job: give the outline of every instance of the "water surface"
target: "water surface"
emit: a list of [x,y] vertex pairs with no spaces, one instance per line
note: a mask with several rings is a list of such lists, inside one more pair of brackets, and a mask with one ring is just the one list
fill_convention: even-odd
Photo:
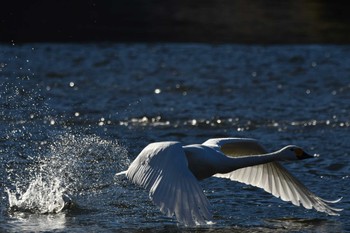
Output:
[[[268,232],[345,232],[350,231],[349,200],[349,167],[348,159],[350,148],[349,126],[350,72],[350,46],[319,45],[257,46],[231,45],[179,44],[26,44],[26,45],[0,45],[0,149],[1,201],[0,230],[6,232],[32,231],[59,232],[161,231]],[[215,224],[196,228],[187,228],[178,225],[174,219],[165,217],[150,201],[145,191],[114,174],[124,169],[148,143],[156,141],[179,140],[185,144],[200,143],[212,137],[250,137],[258,139],[267,148],[272,151],[288,144],[294,144],[304,147],[307,152],[320,154],[320,158],[284,165],[314,192],[326,199],[344,198],[336,207],[345,209],[340,216],[330,216],[285,203],[258,189],[226,180],[211,178],[200,183],[212,206]],[[63,198],[72,197],[71,204],[61,211]]]

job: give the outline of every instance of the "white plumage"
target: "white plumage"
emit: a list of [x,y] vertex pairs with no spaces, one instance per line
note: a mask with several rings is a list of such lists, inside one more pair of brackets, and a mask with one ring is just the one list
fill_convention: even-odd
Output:
[[335,203],[339,201],[327,201],[317,196],[310,191],[299,181],[288,172],[278,161],[307,159],[313,157],[304,152],[301,148],[294,146],[288,146],[269,154],[255,139],[229,138],[208,139],[202,144],[183,146],[178,142],[159,142],[150,144],[142,150],[126,171],[118,173],[117,175],[126,174],[127,178],[134,183],[148,189],[151,200],[168,216],[175,216],[180,223],[189,226],[204,224],[213,219],[210,213],[210,205],[201,188],[198,181],[212,176],[229,179],[258,187],[285,201],[289,201],[298,206],[302,205],[308,209],[312,208],[330,215],[339,215],[337,212],[342,210],[331,207],[326,203]]

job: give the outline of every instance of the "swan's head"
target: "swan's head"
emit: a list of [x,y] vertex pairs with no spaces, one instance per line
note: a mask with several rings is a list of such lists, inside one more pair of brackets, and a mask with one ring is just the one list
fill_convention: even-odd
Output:
[[299,147],[292,145],[288,146],[287,146],[281,149],[280,152],[283,161],[284,160],[292,161],[295,160],[300,160],[317,157],[317,155],[311,155],[307,153],[302,149]]

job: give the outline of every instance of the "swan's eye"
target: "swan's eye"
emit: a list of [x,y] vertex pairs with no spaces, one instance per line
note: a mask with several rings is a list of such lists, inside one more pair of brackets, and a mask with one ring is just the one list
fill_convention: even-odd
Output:
[[294,150],[294,154],[295,153],[297,157],[302,157],[303,153],[304,154],[303,150],[299,148],[295,148]]

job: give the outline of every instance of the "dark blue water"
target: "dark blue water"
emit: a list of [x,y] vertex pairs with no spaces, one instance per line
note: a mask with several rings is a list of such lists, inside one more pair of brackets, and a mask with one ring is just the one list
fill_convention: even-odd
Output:
[[[271,232],[350,232],[349,198],[350,108],[350,47],[326,45],[270,46],[170,44],[28,44],[24,45],[0,45],[0,52],[0,199],[0,232],[81,232],[158,231]],[[188,228],[178,225],[174,219],[164,217],[148,198],[147,192],[114,174],[125,169],[128,165],[147,144],[155,141],[178,140],[185,144],[199,143],[213,137],[254,137],[272,151],[288,144],[295,144],[303,147],[308,152],[321,154],[318,159],[285,164],[288,169],[316,194],[329,200],[343,197],[343,201],[333,206],[344,209],[339,216],[329,216],[286,203],[256,188],[216,178],[200,182],[212,206],[215,224],[206,227]],[[71,204],[62,210],[63,196],[72,198]]]

